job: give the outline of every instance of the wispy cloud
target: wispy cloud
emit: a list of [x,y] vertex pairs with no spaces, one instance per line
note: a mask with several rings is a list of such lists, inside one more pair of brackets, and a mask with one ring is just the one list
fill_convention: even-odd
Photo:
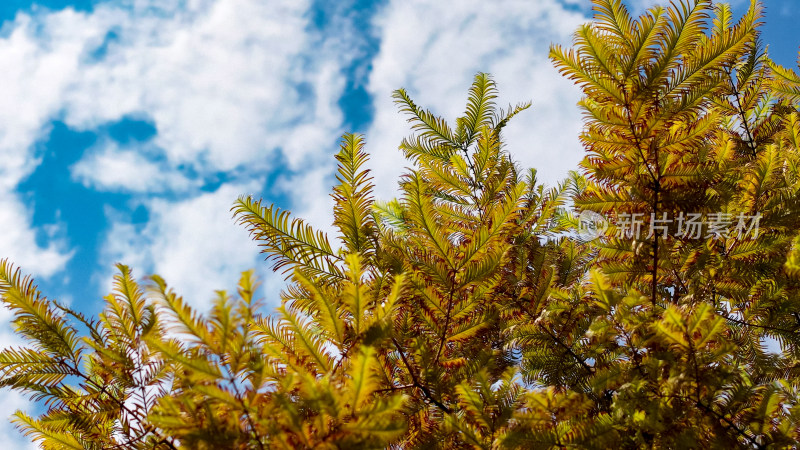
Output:
[[[0,189],[0,243],[0,258],[7,258],[25,269],[27,273],[31,273],[39,277],[48,277],[61,270],[72,254],[57,227],[49,227],[42,229],[36,229],[32,227],[32,213],[28,207],[17,194]],[[42,236],[45,244],[41,244],[37,234]]]
[[213,192],[182,200],[149,199],[145,201],[150,213],[150,220],[142,226],[119,220],[115,221],[108,234],[104,255],[108,261],[121,261],[135,268],[138,274],[158,273],[181,295],[202,310],[207,307],[216,289],[233,289],[241,271],[252,268],[256,263],[258,249],[250,240],[245,230],[235,225],[227,211],[235,198],[242,193],[257,189],[257,184],[228,184]]
[[168,164],[148,158],[148,154],[154,151],[149,145],[142,145],[122,146],[112,140],[106,139],[88,152],[78,163],[71,167],[71,171],[73,178],[80,181],[86,186],[100,191],[115,192],[119,191],[137,193],[184,193],[193,191],[201,186],[200,180],[191,179]]

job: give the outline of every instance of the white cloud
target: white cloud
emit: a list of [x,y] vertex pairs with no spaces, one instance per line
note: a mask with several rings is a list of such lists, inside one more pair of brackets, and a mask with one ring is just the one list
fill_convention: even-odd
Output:
[[62,106],[64,89],[69,82],[76,77],[84,40],[97,32],[89,23],[84,27],[66,27],[61,24],[83,21],[83,16],[71,10],[59,12],[59,21],[46,20],[42,23],[22,14],[18,16],[7,37],[0,39],[0,59],[4,68],[0,73],[0,121],[0,157],[3,161],[0,167],[0,188],[12,189],[37,166],[38,161],[32,153],[31,145],[45,133],[50,119]]
[[[328,106],[339,97],[344,85],[337,80],[340,63],[336,59],[313,54],[319,45],[314,34],[307,31],[307,1],[220,0],[173,15],[156,14],[142,7],[137,14],[108,5],[98,7],[98,12],[86,21],[104,23],[104,28],[115,33],[117,38],[109,40],[103,60],[83,63],[81,76],[71,84],[66,94],[66,121],[71,127],[93,129],[102,124],[119,120],[129,114],[146,113],[159,131],[154,141],[172,164],[189,163],[202,170],[230,170],[246,164],[268,165],[265,156],[269,150],[287,147],[290,161],[298,163],[329,139],[328,134],[341,124],[341,112]],[[299,137],[304,138],[304,147],[292,145]],[[303,131],[299,136],[296,130],[311,128],[316,134]]]
[[[29,205],[25,204],[14,194],[0,189],[0,242],[0,259],[7,258],[27,273],[31,273],[38,277],[48,277],[61,270],[69,259],[71,254],[63,240],[51,235],[46,245],[42,246],[37,242],[37,230],[31,227],[32,215]],[[47,237],[47,230],[38,230]]]
[[103,261],[108,268],[115,262],[121,262],[134,268],[139,275],[156,273],[163,277],[177,292],[203,311],[207,308],[215,289],[233,290],[241,272],[258,265],[258,248],[250,239],[245,229],[235,224],[228,212],[234,199],[242,193],[254,190],[258,185],[242,185],[228,184],[211,193],[205,193],[185,200],[171,201],[160,199],[145,200],[150,213],[150,219],[143,229],[137,230],[135,225],[120,220],[115,222],[108,234]]
[[191,180],[174,168],[147,158],[147,153],[151,153],[143,145],[121,148],[115,141],[106,140],[93,149],[77,163],[71,167],[71,173],[73,178],[81,181],[85,186],[104,191],[122,191],[138,193],[185,192],[191,189],[199,188],[198,180]]
[[451,120],[463,112],[467,90],[476,72],[490,72],[494,77],[500,90],[499,106],[531,100],[533,107],[513,120],[505,130],[506,142],[513,157],[523,165],[539,168],[540,180],[553,184],[565,176],[583,156],[578,139],[582,121],[576,103],[580,97],[580,91],[557,73],[547,58],[550,42],[569,43],[573,31],[587,19],[579,13],[569,10],[554,0],[531,2],[511,1],[488,8],[480,0],[460,2],[457,8],[448,3],[418,0],[390,2],[378,19],[382,40],[370,79],[369,92],[373,95],[376,112],[375,119],[367,133],[368,149],[373,156],[373,167],[382,196],[392,195],[400,169],[408,165],[397,148],[402,138],[410,134],[406,118],[398,114],[390,96],[393,90],[404,86],[417,104]]
[[[234,179],[263,180],[263,173],[288,163],[283,169],[306,171],[319,166],[332,167],[334,159],[318,155],[332,153],[337,135],[341,132],[342,115],[337,103],[345,87],[341,68],[350,61],[341,55],[342,39],[325,39],[309,27],[308,1],[265,2],[255,0],[223,0],[190,3],[186,9],[158,13],[151,2],[138,2],[132,12],[102,4],[89,20],[101,21],[118,36],[107,43],[105,56],[98,61],[83,63],[81,77],[71,84],[66,94],[65,119],[71,127],[90,130],[131,115],[145,115],[158,132],[147,147],[150,154],[160,149],[163,162],[142,157],[138,148],[109,148],[89,154],[73,168],[73,176],[87,185],[104,190],[150,193],[197,186],[179,175],[177,167],[189,167],[200,177],[222,171],[232,173]],[[183,201],[141,198],[151,217],[142,231],[119,217],[111,216],[112,224],[106,243],[104,264],[116,259],[159,274],[199,305],[206,305],[214,289],[233,288],[241,270],[264,265],[256,259],[257,249],[242,227],[235,225],[227,212],[234,199],[242,193],[261,191],[261,183],[228,183],[212,194],[205,193]],[[168,1],[159,7],[170,9]]]

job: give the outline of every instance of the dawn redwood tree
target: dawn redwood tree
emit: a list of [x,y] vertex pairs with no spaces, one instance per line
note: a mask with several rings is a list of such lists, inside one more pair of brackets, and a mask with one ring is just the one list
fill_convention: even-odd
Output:
[[[551,57],[558,68],[583,89],[585,159],[578,171],[553,189],[537,184],[535,170],[520,170],[503,144],[502,128],[529,104],[497,108],[495,84],[486,73],[475,76],[463,115],[450,123],[416,104],[401,88],[393,96],[414,130],[399,146],[413,167],[399,179],[399,198],[384,202],[374,200],[361,136],[344,135],[339,153],[334,212],[337,243],[287,212],[245,196],[233,206],[234,217],[247,228],[273,266],[289,277],[280,308],[265,314],[252,272],[244,272],[234,293],[218,292],[211,311],[201,316],[156,275],[141,283],[122,265],[100,316],[90,319],[42,296],[31,280],[5,260],[0,265],[0,297],[15,314],[14,329],[30,345],[0,351],[0,385],[26,393],[46,407],[39,418],[17,412],[12,422],[44,448],[609,448],[797,447],[800,434],[798,391],[800,312],[800,156],[800,76],[769,61],[758,36],[760,4],[735,21],[728,7],[705,0],[681,0],[633,18],[620,0],[594,0],[595,20],[577,30],[572,48],[552,47]],[[606,232],[587,237],[581,226],[587,211],[609,222]],[[688,233],[689,219],[714,223]],[[737,226],[746,217],[759,228]],[[643,233],[634,232],[640,217]]]
[[[762,6],[754,1],[745,16],[735,22],[729,7],[701,1],[673,3],[669,8],[656,7],[634,20],[619,1],[597,1],[595,22],[577,30],[573,49],[552,48],[551,57],[559,69],[582,88],[586,126],[581,137],[588,154],[581,164],[586,177],[573,198],[576,209],[595,212],[612,220],[607,234],[591,242],[593,258],[584,302],[567,301],[554,326],[572,334],[575,354],[592,363],[573,386],[554,383],[556,399],[586,402],[587,410],[574,409],[560,417],[554,431],[561,423],[576,421],[607,442],[626,442],[633,446],[698,447],[741,445],[756,447],[797,445],[798,347],[800,326],[795,240],[800,226],[797,131],[797,75],[771,64],[757,35]],[[696,234],[686,229],[691,216],[706,218],[710,225]],[[635,216],[649,219],[640,236],[631,229]],[[759,221],[756,230],[740,226],[743,218]],[[767,340],[780,345],[780,353],[767,352]],[[549,349],[542,345],[532,359],[536,363]],[[551,371],[565,370],[561,361]]]

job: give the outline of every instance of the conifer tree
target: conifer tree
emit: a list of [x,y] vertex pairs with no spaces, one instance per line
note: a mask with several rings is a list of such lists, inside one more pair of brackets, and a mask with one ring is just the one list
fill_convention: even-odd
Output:
[[[693,448],[720,447],[793,448],[800,438],[799,371],[800,171],[800,76],[771,62],[758,35],[761,7],[757,2],[737,21],[728,6],[705,0],[680,0],[633,18],[621,0],[594,0],[595,19],[577,30],[573,48],[551,47],[554,64],[583,90],[585,160],[564,182],[550,189],[536,182],[536,171],[519,169],[503,143],[503,127],[529,103],[498,109],[496,85],[486,73],[475,75],[463,115],[451,123],[416,104],[402,88],[393,95],[414,132],[399,145],[412,167],[400,178],[398,199],[375,201],[362,136],[344,135],[339,152],[333,212],[337,243],[286,211],[248,196],[237,200],[233,215],[251,234],[274,269],[287,275],[288,284],[274,313],[261,304],[253,272],[244,272],[234,293],[220,291],[207,315],[194,310],[156,275],[141,283],[122,264],[101,316],[91,319],[41,295],[31,280],[5,260],[0,265],[0,298],[15,313],[14,328],[30,345],[0,351],[0,385],[23,392],[44,405],[45,412],[37,418],[18,412],[12,421],[44,448],[609,448]],[[594,240],[581,233],[580,224],[587,211],[607,218],[611,226]],[[699,238],[685,230],[693,214],[716,219],[717,229],[700,229]],[[744,217],[758,221],[758,231],[732,228]],[[633,233],[633,216],[644,218],[643,233]]]

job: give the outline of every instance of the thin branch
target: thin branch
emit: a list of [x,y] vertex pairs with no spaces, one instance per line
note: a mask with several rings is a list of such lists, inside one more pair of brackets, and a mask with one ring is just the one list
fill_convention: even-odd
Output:
[[379,392],[393,392],[395,391],[408,389],[416,387],[416,385],[412,384],[408,385],[398,386],[392,386],[388,388],[385,388],[372,391],[376,393]]
[[441,336],[440,341],[436,355],[433,363],[435,366],[438,362],[441,355],[446,344],[447,333],[450,323],[452,311],[454,293],[455,289],[455,272],[451,270],[451,284],[446,314],[446,318],[443,330]]
[[258,447],[262,450],[264,450],[264,446],[260,437],[258,434],[254,421],[249,413],[249,409],[244,403],[243,397],[240,392],[236,384],[236,378],[229,378],[228,380],[233,388],[235,396],[239,403],[242,408],[245,417],[250,427],[253,438],[258,444]]
[[736,102],[737,112],[740,116],[741,121],[746,134],[746,143],[752,154],[753,159],[757,156],[757,150],[755,140],[750,129],[746,114],[742,108],[741,103],[741,99],[738,87],[734,85],[733,76],[730,68],[726,67],[724,69],[729,78]]
[[539,326],[554,342],[558,344],[566,350],[582,367],[585,370],[590,374],[594,374],[594,368],[588,365],[585,360],[575,353],[570,346],[567,345],[545,327],[537,320],[538,316],[532,314],[528,308],[517,298],[513,299],[521,309],[533,319],[533,323]]
[[746,326],[754,327],[769,330],[781,332],[786,333],[792,333],[796,332],[796,329],[793,330],[789,330],[781,328],[764,325],[760,325],[744,321],[739,320],[726,315],[722,316],[727,320],[734,323]]
[[423,385],[418,379],[407,359],[401,347],[395,338],[391,337],[392,341],[399,353],[403,362],[407,369],[412,379],[413,385],[419,388],[427,399],[445,412],[448,413],[452,413],[451,409],[446,406],[435,398],[433,396],[426,386]]
[[626,113],[629,128],[634,139],[634,143],[637,149],[650,176],[654,183],[658,183],[658,178],[653,172],[650,166],[648,159],[644,153],[641,147],[641,139],[638,135],[636,131],[635,126],[632,119],[632,115],[631,106],[629,101],[627,97],[627,91],[625,94],[625,103],[624,105]]
[[725,416],[716,412],[710,407],[703,403],[700,396],[700,388],[701,384],[700,380],[699,369],[692,337],[685,333],[684,333],[689,345],[690,358],[692,363],[694,375],[695,389],[695,402],[697,406],[712,414],[726,423],[728,428],[734,431],[738,434],[744,437],[758,448],[764,448],[766,447],[758,443],[756,439],[747,432],[739,427]]
[[733,422],[724,415],[719,413],[699,400],[698,399],[695,405],[710,413],[726,424],[726,428],[728,428],[745,438],[752,444],[761,449],[768,448],[764,445],[759,443],[754,436],[753,436],[746,430],[740,428]]

